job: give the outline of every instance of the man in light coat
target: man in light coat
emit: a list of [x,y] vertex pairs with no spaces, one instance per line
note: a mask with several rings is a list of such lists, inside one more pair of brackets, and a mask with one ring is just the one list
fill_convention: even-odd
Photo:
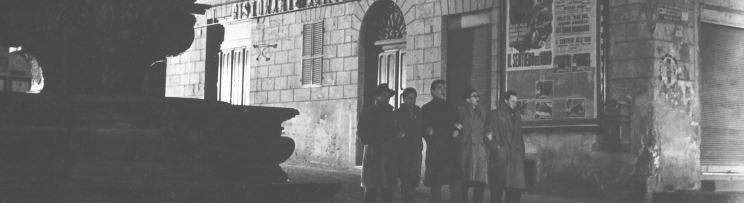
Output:
[[491,203],[501,203],[505,193],[505,203],[519,203],[521,200],[521,193],[525,188],[524,160],[525,154],[525,146],[523,137],[521,133],[521,116],[515,111],[517,100],[517,93],[513,91],[506,91],[501,99],[499,107],[488,114],[486,130],[490,149],[488,172],[488,183],[491,190]]
[[389,103],[389,99],[396,93],[389,89],[387,84],[384,83],[379,85],[375,93],[375,104],[362,110],[359,116],[358,130],[357,135],[364,146],[362,177],[362,185],[365,189],[365,203],[374,203],[377,199],[378,189],[381,194],[381,202],[386,203],[392,202],[392,189],[397,186],[396,150],[395,143],[396,135],[393,108]]
[[463,203],[468,203],[468,191],[470,187],[473,187],[474,198],[473,196],[474,203],[479,203],[483,201],[484,190],[487,180],[488,155],[485,142],[484,127],[487,114],[485,109],[478,106],[479,102],[479,95],[477,91],[473,89],[469,89],[468,91],[464,92],[463,97],[466,102],[458,108],[459,115],[462,122],[462,128],[458,137],[459,149],[459,155],[462,171],[464,183],[462,189]]

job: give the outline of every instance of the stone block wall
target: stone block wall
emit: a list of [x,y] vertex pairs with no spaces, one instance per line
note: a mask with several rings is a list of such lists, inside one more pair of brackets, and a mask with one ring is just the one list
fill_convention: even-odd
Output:
[[[422,106],[431,100],[430,85],[434,80],[443,79],[443,69],[442,58],[443,54],[442,45],[443,38],[442,33],[443,8],[445,9],[448,7],[440,1],[400,0],[396,2],[400,7],[404,14],[407,25],[406,29],[407,33],[406,40],[407,57],[406,82],[407,86],[415,88],[418,92],[417,105]],[[366,1],[371,4],[374,1]]]
[[[336,166],[353,166],[356,149],[356,113],[358,68],[357,44],[361,19],[354,15],[356,2],[348,2],[254,19],[252,31],[252,44],[277,44],[277,48],[267,48],[263,54],[271,60],[260,60],[251,64],[250,91],[251,105],[277,106],[294,108],[300,110],[300,115],[286,122],[284,135],[293,138],[296,143],[295,154],[292,159]],[[302,67],[303,25],[322,21],[323,25],[323,57],[322,80],[320,86],[307,87],[302,85]],[[251,49],[251,59],[258,57],[258,51]]]
[[167,58],[166,84],[165,97],[174,97],[195,98],[204,99],[205,82],[206,52],[207,33],[206,20],[206,16],[197,16],[197,23],[194,30],[195,34],[195,38],[190,48],[179,55]]

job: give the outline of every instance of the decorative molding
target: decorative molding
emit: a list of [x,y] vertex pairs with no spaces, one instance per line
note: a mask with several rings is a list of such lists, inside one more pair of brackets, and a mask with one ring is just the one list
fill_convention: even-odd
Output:
[[374,19],[370,22],[373,22],[372,28],[377,32],[375,37],[375,41],[382,40],[398,39],[405,38],[406,34],[406,26],[403,13],[398,6],[391,0],[380,0],[376,6]]

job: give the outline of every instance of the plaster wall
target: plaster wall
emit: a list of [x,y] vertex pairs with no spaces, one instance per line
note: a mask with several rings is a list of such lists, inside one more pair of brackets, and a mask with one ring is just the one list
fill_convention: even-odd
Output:
[[630,182],[633,169],[632,164],[633,160],[631,155],[626,153],[606,152],[594,150],[597,134],[589,132],[535,133],[525,134],[525,141],[527,158],[534,157],[537,162],[536,185],[530,189],[535,192],[569,196],[615,199],[630,192],[627,187]]

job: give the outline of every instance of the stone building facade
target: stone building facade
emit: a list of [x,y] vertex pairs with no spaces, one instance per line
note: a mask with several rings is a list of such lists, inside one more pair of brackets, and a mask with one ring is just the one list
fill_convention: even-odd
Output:
[[[352,167],[360,164],[361,148],[355,136],[357,113],[371,102],[370,92],[378,82],[388,82],[392,88],[415,87],[419,92],[417,103],[420,107],[430,100],[429,84],[436,79],[448,79],[450,100],[455,101],[465,88],[474,88],[485,96],[485,107],[496,109],[499,93],[504,91],[507,80],[519,80],[505,73],[506,0],[454,0],[254,1],[215,0],[206,2],[214,6],[199,21],[195,28],[196,38],[190,50],[168,60],[166,96],[219,100],[239,105],[258,105],[296,108],[301,114],[284,124],[284,135],[294,139],[297,145],[292,159],[337,167]],[[742,174],[744,165],[735,151],[744,143],[735,121],[744,121],[744,116],[729,113],[722,116],[731,121],[716,119],[726,108],[740,111],[731,92],[720,91],[739,87],[731,77],[744,76],[744,73],[712,70],[724,62],[735,65],[737,61],[715,58],[718,52],[740,53],[742,46],[716,50],[718,41],[702,40],[706,35],[721,39],[720,34],[739,32],[744,26],[744,3],[733,0],[597,0],[599,41],[597,63],[590,80],[598,96],[592,102],[597,113],[584,122],[536,122],[524,128],[527,151],[530,189],[537,192],[590,195],[603,198],[650,199],[653,192],[676,191],[695,191],[717,182],[723,175]],[[479,61],[465,65],[461,61]]]

